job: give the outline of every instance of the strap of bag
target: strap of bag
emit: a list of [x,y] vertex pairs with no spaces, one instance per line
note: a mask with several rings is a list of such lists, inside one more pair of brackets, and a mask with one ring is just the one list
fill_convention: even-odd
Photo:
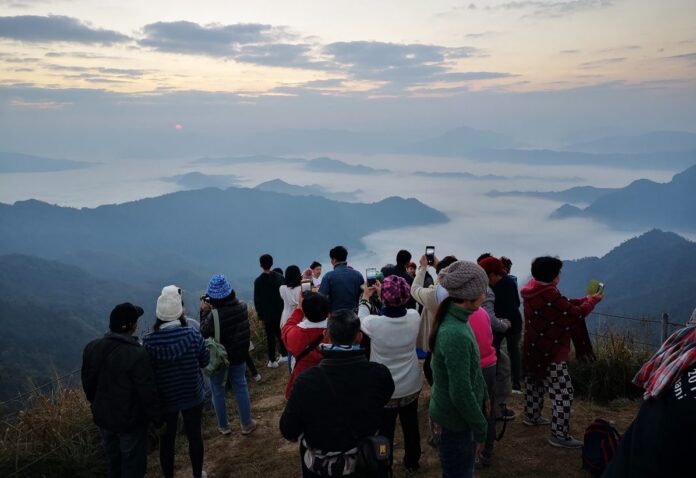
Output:
[[321,335],[320,335],[297,356],[295,358],[295,363],[297,363],[304,358],[310,353],[322,342],[323,338],[324,338],[322,333]]
[[213,308],[211,311],[213,319],[214,331],[214,337],[216,342],[220,343],[220,332],[219,315],[217,309]]

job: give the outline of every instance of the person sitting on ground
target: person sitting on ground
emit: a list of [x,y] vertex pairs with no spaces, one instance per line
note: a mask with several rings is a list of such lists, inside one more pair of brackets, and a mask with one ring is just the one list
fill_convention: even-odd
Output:
[[[429,352],[429,340],[432,328],[432,323],[440,302],[446,298],[447,294],[446,290],[438,284],[434,283],[429,286],[426,281],[429,275],[427,271],[428,267],[428,260],[426,256],[422,255],[419,261],[419,265],[411,289],[411,294],[415,301],[423,307],[421,314],[420,328],[417,343],[417,348],[425,352]],[[454,255],[444,257],[440,262],[435,256],[433,264],[437,273],[458,260]]]
[[143,344],[150,356],[153,364],[164,421],[166,428],[160,439],[160,464],[165,478],[174,478],[175,443],[177,434],[179,414],[183,417],[184,428],[189,444],[189,455],[194,478],[206,476],[203,470],[204,448],[202,433],[202,414],[205,397],[204,383],[201,368],[208,365],[210,358],[208,350],[198,329],[188,326],[186,321],[180,296],[166,293],[158,297],[156,311],[156,320],[153,332],[143,337]]
[[257,425],[256,421],[252,418],[250,401],[245,372],[250,340],[250,330],[247,305],[243,302],[237,299],[235,291],[223,275],[214,275],[207,286],[208,303],[201,302],[202,315],[201,330],[204,338],[215,337],[214,317],[213,310],[218,314],[220,343],[225,347],[229,363],[229,368],[215,372],[211,376],[211,385],[213,396],[213,403],[216,415],[219,432],[226,436],[231,433],[227,409],[226,394],[226,384],[230,385],[234,392],[240,419],[242,435],[247,435],[255,430]]
[[696,326],[687,326],[673,334],[641,369],[633,380],[634,384],[644,389],[643,401],[637,415],[621,439],[617,452],[603,474],[601,478],[643,478],[662,477],[685,478],[694,476],[694,452],[696,448]]
[[510,374],[506,373],[509,369],[509,355],[501,353],[501,344],[505,337],[505,333],[511,328],[511,322],[506,319],[502,319],[497,316],[495,306],[497,298],[492,287],[498,283],[504,273],[501,262],[496,258],[489,255],[480,261],[479,265],[486,271],[489,281],[484,302],[482,307],[488,314],[490,321],[490,325],[494,335],[493,343],[500,367],[496,367],[496,374],[495,381],[498,386],[494,389],[495,399],[490,402],[495,403],[494,410],[498,419],[507,421],[514,420],[516,416],[515,412],[507,407],[507,402],[511,392],[511,385]]
[[281,332],[282,339],[286,345],[288,351],[292,356],[292,372],[285,391],[285,398],[289,399],[294,381],[301,372],[318,364],[322,357],[318,347],[324,340],[324,333],[329,312],[329,303],[327,298],[321,294],[314,292],[306,292],[300,295],[298,307],[294,310]]
[[91,406],[93,421],[99,428],[107,461],[107,475],[116,478],[126,477],[143,478],[147,468],[147,439],[148,423],[153,420],[159,421],[158,395],[154,370],[148,353],[135,336],[138,318],[143,315],[143,309],[130,303],[123,303],[115,306],[110,315],[109,330],[104,337],[92,341],[84,348],[81,372],[82,386],[86,397]]
[[[401,277],[393,275],[385,278],[383,283],[376,282],[373,286],[366,288],[360,303],[358,314],[361,322],[361,330],[371,338],[371,361],[383,364],[389,368],[395,384],[395,389],[390,401],[384,409],[380,430],[381,434],[389,438],[393,446],[396,421],[398,415],[402,427],[405,451],[403,464],[407,471],[418,471],[421,452],[418,413],[418,398],[423,384],[422,375],[416,352],[416,341],[419,329],[420,316],[417,311],[406,307],[411,298],[409,284]],[[381,295],[384,305],[381,315],[372,315],[368,306],[370,297],[376,294]]]
[[[263,271],[256,279],[254,283],[254,304],[258,318],[263,322],[266,334],[268,358],[267,368],[277,368],[279,364],[287,362],[287,352],[280,337],[280,322],[284,307],[284,302],[280,295],[280,288],[284,282],[283,275],[272,270],[273,258],[270,254],[263,254],[258,260]],[[276,340],[280,354],[280,359],[276,355]]]
[[319,292],[329,297],[331,313],[342,309],[357,310],[359,300],[362,293],[362,286],[364,282],[363,276],[359,272],[354,270],[347,265],[348,252],[344,246],[336,246],[329,251],[330,259],[334,269],[326,274],[322,280],[320,285]]
[[388,368],[381,364],[368,361],[358,344],[361,340],[360,322],[354,311],[345,309],[333,312],[327,321],[326,338],[329,343],[320,345],[323,358],[319,365],[306,370],[297,377],[279,423],[280,432],[286,440],[295,441],[300,440],[300,460],[303,478],[312,478],[332,475],[331,470],[336,476],[355,477],[358,440],[378,433],[383,409],[394,392],[394,383]]
[[552,446],[566,448],[580,448],[584,443],[570,436],[570,417],[574,391],[568,369],[571,340],[579,360],[594,360],[594,355],[585,320],[602,297],[600,293],[579,299],[569,300],[560,293],[557,287],[561,277],[562,260],[554,257],[545,256],[536,258],[532,263],[531,271],[533,278],[522,289],[525,321],[523,350],[524,356],[524,371],[525,415],[523,423],[530,426],[550,424],[548,420],[541,416],[546,391],[552,399],[551,437],[547,440]]
[[433,384],[429,409],[431,417],[434,441],[437,445],[443,477],[469,478],[473,476],[475,460],[482,450],[486,439],[488,427],[487,417],[490,413],[485,381],[481,370],[479,347],[469,322],[472,314],[478,310],[484,299],[488,280],[484,270],[475,263],[467,261],[457,261],[441,271],[438,276],[439,282],[449,293],[440,305],[434,320],[430,343],[432,359]]
[[291,265],[286,268],[285,275],[285,283],[279,287],[279,292],[284,304],[284,307],[281,315],[280,324],[281,330],[294,310],[295,310],[298,305],[301,291],[302,275],[298,266],[294,265]]

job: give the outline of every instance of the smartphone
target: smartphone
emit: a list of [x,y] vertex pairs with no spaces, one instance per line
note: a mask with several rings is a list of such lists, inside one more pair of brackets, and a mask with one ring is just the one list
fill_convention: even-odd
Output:
[[375,268],[367,268],[366,271],[367,286],[370,287],[374,285],[377,279],[377,269]]
[[302,281],[301,284],[301,291],[302,293],[307,292],[311,292],[312,288],[312,282],[310,281]]
[[599,293],[604,294],[605,284],[595,279],[594,279],[589,282],[587,290],[587,295],[593,295]]
[[435,246],[426,246],[425,253],[428,265],[433,265],[434,263],[435,250]]
[[601,282],[598,284],[598,288],[597,292],[603,295],[605,290],[605,284]]

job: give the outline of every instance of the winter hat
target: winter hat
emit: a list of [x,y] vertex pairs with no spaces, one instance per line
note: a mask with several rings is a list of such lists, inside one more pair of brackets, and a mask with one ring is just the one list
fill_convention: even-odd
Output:
[[501,276],[507,275],[507,272],[504,267],[501,260],[495,257],[491,256],[483,259],[479,261],[479,265],[484,269],[487,274],[493,273],[497,274]]
[[168,285],[163,288],[161,292],[161,295],[169,294],[181,296],[181,288],[175,285]]
[[141,307],[133,305],[132,303],[126,302],[127,303],[122,303],[115,306],[110,315],[110,321],[109,326],[111,331],[116,332],[127,332],[144,312]]
[[226,279],[224,275],[214,275],[211,279],[209,283],[207,288],[207,292],[208,296],[212,299],[224,299],[232,293],[233,289],[229,282]]
[[393,307],[400,307],[408,303],[410,299],[410,286],[404,278],[394,275],[390,275],[384,279],[381,289],[381,294],[385,305]]
[[488,285],[488,277],[486,273],[480,266],[473,262],[467,261],[457,261],[452,264],[441,271],[438,276],[439,282],[448,292],[449,296],[454,299],[473,300],[477,299],[486,292]]
[[167,293],[160,295],[157,301],[156,316],[159,320],[167,322],[179,319],[183,313],[183,308],[181,300],[181,296],[177,294]]

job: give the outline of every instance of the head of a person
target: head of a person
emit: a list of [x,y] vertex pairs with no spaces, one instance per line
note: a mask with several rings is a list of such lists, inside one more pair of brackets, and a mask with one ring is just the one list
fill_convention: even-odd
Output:
[[157,320],[155,324],[155,330],[159,330],[160,326],[167,322],[179,321],[182,325],[186,325],[181,297],[178,293],[174,293],[170,290],[164,292],[158,297],[156,307],[156,316]]
[[467,309],[475,310],[483,303],[488,285],[488,276],[482,267],[475,263],[468,261],[457,261],[442,270],[438,275],[439,284],[447,290],[449,299],[453,302]]
[[269,254],[264,254],[260,256],[259,261],[260,266],[265,272],[271,271],[273,264],[273,257]]
[[182,307],[184,305],[183,298],[183,289],[175,285],[169,285],[162,288],[161,295],[170,294],[179,297],[182,303]]
[[484,259],[488,257],[490,257],[493,255],[489,252],[484,252],[477,258],[476,262],[479,263]]
[[505,276],[508,272],[505,270],[501,260],[492,256],[490,256],[481,260],[479,264],[484,270],[488,277],[489,285],[492,286],[496,285],[504,275]]
[[322,270],[322,264],[316,261],[315,261],[310,265],[310,269],[312,272],[312,276],[317,279],[321,276]]
[[228,301],[236,299],[235,291],[224,275],[219,274],[213,276],[210,280],[206,291],[211,305],[215,307]]
[[360,322],[357,316],[352,310],[346,309],[343,309],[332,312],[327,321],[327,328],[324,335],[329,339],[330,343],[337,345],[349,346],[355,344],[359,344],[362,339],[362,334],[360,330]]
[[513,262],[512,264],[512,260],[505,256],[501,256],[500,259],[503,265],[503,266],[508,273],[510,273]]
[[315,323],[321,322],[328,317],[330,310],[330,303],[327,296],[316,292],[305,292],[303,296],[302,305],[302,310],[308,321]]
[[408,274],[412,276],[412,277],[415,276],[416,271],[417,267],[415,263],[411,262],[407,265],[407,270]]
[[538,257],[532,262],[531,269],[532,277],[539,282],[559,284],[560,280],[560,276],[563,263],[558,257],[543,256],[542,257]]
[[137,322],[144,312],[142,308],[131,303],[127,302],[115,306],[110,315],[109,328],[112,332],[132,335],[137,328]]
[[410,263],[412,256],[410,252],[406,250],[400,250],[397,254],[396,256],[396,260],[397,266],[405,267]]
[[330,250],[329,254],[332,265],[334,265],[338,263],[342,263],[347,261],[348,253],[347,249],[345,247],[338,245],[340,246],[336,246]]
[[454,255],[448,255],[443,258],[443,259],[439,261],[436,267],[436,273],[438,273],[439,274],[441,270],[447,267],[452,264],[458,260]]
[[406,280],[402,277],[394,275],[390,275],[384,279],[381,289],[381,294],[382,300],[387,307],[392,307],[396,308],[405,306],[409,301],[411,297],[410,292],[410,286]]
[[284,272],[281,267],[277,267],[273,269],[272,268],[272,272],[274,272],[280,275],[280,276],[284,276]]
[[286,268],[285,273],[285,284],[288,288],[292,288],[300,286],[302,279],[302,273],[297,265],[291,265]]

